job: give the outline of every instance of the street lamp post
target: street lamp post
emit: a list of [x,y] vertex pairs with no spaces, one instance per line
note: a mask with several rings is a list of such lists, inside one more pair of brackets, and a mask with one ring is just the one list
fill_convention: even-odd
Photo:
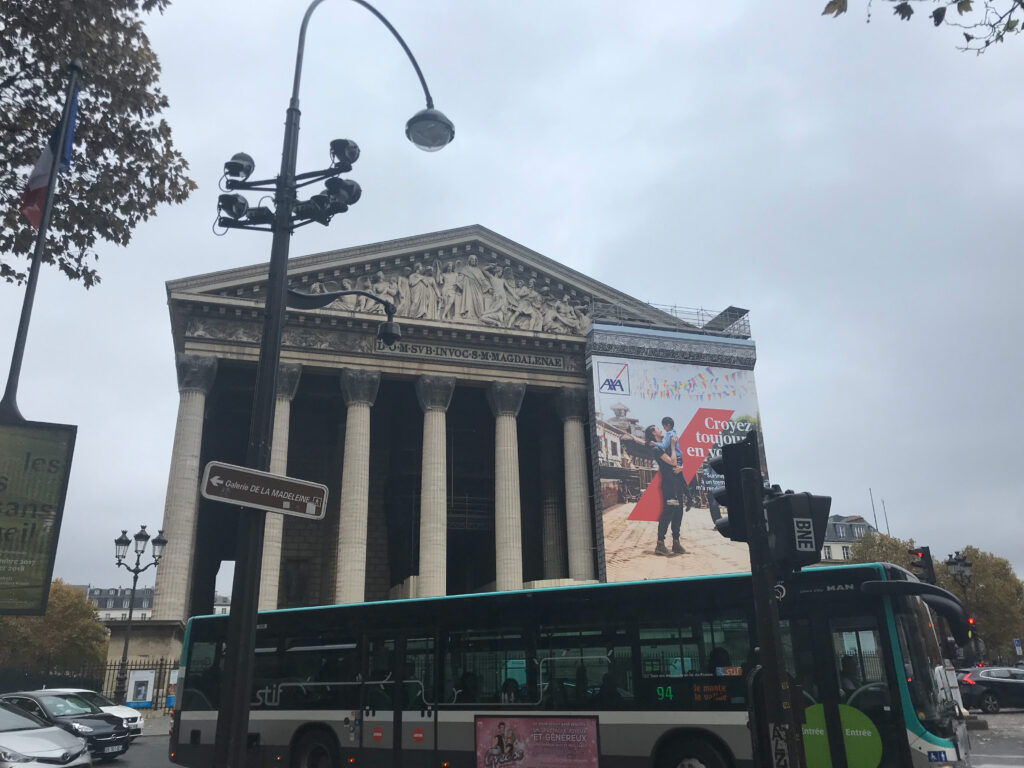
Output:
[[128,614],[121,660],[116,679],[114,697],[116,703],[124,704],[126,700],[127,682],[127,659],[132,627],[134,605],[139,574],[158,565],[167,542],[161,529],[156,537],[152,539],[152,561],[144,566],[140,565],[142,556],[151,537],[146,530],[146,526],[142,526],[134,536],[135,563],[134,567],[125,564],[124,559],[132,542],[128,537],[125,529],[115,541],[115,555],[118,567],[123,567],[133,575]]
[[[299,93],[306,32],[313,11],[324,0],[313,0],[306,10],[300,28],[292,92],[286,115],[280,172],[276,179],[248,181],[255,165],[251,157],[239,152],[225,166],[225,193],[218,198],[219,224],[225,228],[268,230],[272,235],[263,331],[257,367],[246,462],[253,469],[269,471],[276,391],[287,296],[287,267],[290,237],[296,227],[316,222],[324,225],[359,199],[361,191],[357,183],[337,176],[348,171],[360,153],[356,143],[343,139],[331,141],[331,167],[297,175],[296,166],[300,116]],[[217,721],[214,765],[218,768],[241,768],[245,767],[247,734],[265,513],[247,509],[240,516],[223,683],[223,695]],[[421,70],[408,46],[387,19],[364,0],[352,0],[370,11],[390,31],[406,53],[417,74],[426,100],[426,108],[416,113],[406,124],[406,136],[424,151],[437,151],[454,139],[454,124],[435,107]],[[273,190],[275,211],[263,206],[252,208],[236,190]],[[384,307],[389,319],[381,325],[380,338],[387,344],[396,341],[393,305],[372,296]],[[305,201],[297,202],[297,188],[324,180],[326,190]]]
[[[960,551],[956,551],[953,555],[949,555],[946,562],[947,568],[954,581],[962,591],[964,608],[971,619],[968,595],[968,588],[972,582],[973,570],[973,565]],[[976,659],[976,648],[972,625],[969,645],[972,664]]]

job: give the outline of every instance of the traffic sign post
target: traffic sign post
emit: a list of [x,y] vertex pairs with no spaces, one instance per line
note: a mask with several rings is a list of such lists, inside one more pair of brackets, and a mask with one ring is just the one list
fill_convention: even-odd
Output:
[[1024,655],[1024,650],[1022,650],[1022,644],[1020,638],[1014,638],[1014,644],[1016,655],[1020,656]]
[[322,484],[256,470],[241,466],[212,461],[206,465],[200,488],[203,498],[270,512],[318,520],[324,519],[328,489]]

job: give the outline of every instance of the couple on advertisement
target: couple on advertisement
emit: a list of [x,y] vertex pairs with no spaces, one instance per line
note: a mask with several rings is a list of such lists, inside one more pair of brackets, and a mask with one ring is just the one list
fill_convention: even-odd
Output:
[[[661,556],[685,554],[680,538],[681,523],[684,511],[688,511],[693,506],[694,501],[691,490],[683,474],[682,458],[679,448],[679,437],[672,418],[667,416],[662,419],[663,430],[654,425],[647,426],[644,435],[644,442],[650,457],[658,466],[661,484],[662,508],[658,523],[657,541],[654,553]],[[670,550],[666,545],[665,540],[669,527],[671,527],[673,542]]]

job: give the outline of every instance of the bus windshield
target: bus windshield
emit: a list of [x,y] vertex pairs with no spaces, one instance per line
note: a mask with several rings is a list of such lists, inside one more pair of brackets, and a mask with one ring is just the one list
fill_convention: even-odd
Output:
[[893,600],[896,629],[906,679],[914,714],[924,727],[931,732],[941,736],[950,736],[950,716],[941,705],[943,701],[936,676],[944,673],[944,663],[930,612],[918,597],[901,597]]

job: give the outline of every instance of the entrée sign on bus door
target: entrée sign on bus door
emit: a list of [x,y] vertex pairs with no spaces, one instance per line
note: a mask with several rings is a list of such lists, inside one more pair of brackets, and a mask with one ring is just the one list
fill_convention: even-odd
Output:
[[276,475],[240,466],[212,461],[206,465],[200,488],[202,497],[212,500],[230,503],[271,512],[318,520],[324,518],[328,491],[325,485],[280,475]]

